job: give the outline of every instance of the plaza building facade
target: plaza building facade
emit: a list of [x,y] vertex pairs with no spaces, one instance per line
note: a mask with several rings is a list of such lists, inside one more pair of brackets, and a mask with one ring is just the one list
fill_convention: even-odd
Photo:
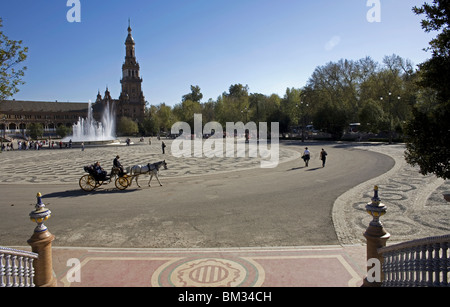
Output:
[[[29,125],[35,123],[41,124],[44,128],[44,135],[52,136],[56,136],[56,128],[63,125],[70,128],[81,118],[86,118],[88,114],[89,102],[60,102],[6,100],[0,102],[0,129],[1,135],[18,137],[22,136],[25,137]],[[125,61],[122,66],[121,93],[119,99],[113,99],[107,87],[103,96],[98,92],[96,99],[92,106],[94,118],[98,121],[102,118],[103,111],[108,104],[114,108],[118,120],[122,117],[127,117],[137,122],[141,122],[144,118],[146,102],[142,89],[142,84],[143,80],[140,76],[140,66],[136,59],[135,50],[135,42],[131,33],[132,31],[130,24],[128,30],[128,35],[125,42]]]

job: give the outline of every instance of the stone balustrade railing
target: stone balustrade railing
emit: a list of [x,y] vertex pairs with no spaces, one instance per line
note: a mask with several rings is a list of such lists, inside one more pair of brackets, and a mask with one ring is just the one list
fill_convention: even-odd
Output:
[[449,274],[450,268],[450,235],[433,237],[407,242],[378,249],[378,252],[382,255],[384,260],[382,267],[384,274],[383,287],[448,287]]
[[0,247],[0,287],[53,287],[57,285],[56,279],[54,278],[52,268],[52,242],[55,238],[48,230],[44,223],[51,217],[51,211],[47,209],[41,198],[41,194],[37,193],[37,203],[34,210],[29,215],[31,221],[38,223],[32,236],[27,242],[32,247],[32,252],[21,251],[8,248]]
[[34,287],[34,271],[33,264],[34,260],[38,259],[38,254],[30,252],[22,251],[17,250],[8,248],[0,247],[0,287]]
[[387,207],[380,201],[378,187],[376,186],[374,190],[374,196],[371,203],[367,203],[366,210],[373,218],[364,235],[367,240],[367,245],[368,275],[364,282],[363,286],[372,287],[448,287],[449,274],[450,268],[450,235],[421,239],[389,246],[385,246],[391,235],[385,231],[380,219],[387,211]]

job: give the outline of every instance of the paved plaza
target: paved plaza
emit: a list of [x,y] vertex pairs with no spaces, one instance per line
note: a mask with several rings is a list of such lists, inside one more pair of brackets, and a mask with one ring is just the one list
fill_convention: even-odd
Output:
[[426,237],[450,234],[450,204],[444,200],[443,195],[450,193],[450,182],[439,179],[432,175],[424,176],[419,173],[418,169],[407,164],[404,158],[405,147],[401,145],[387,145],[385,146],[356,146],[361,150],[368,150],[388,155],[395,160],[395,165],[389,172],[355,187],[342,195],[337,199],[333,207],[333,219],[339,239],[341,244],[353,244],[364,241],[361,235],[367,227],[370,219],[365,210],[365,205],[373,194],[370,190],[373,186],[378,185],[380,190],[380,197],[387,208],[387,213],[382,219],[384,226],[392,235],[390,242],[402,242]]
[[[433,176],[423,176],[403,160],[404,145],[282,142],[280,146],[280,165],[274,169],[260,169],[260,158],[174,158],[169,151],[163,156],[158,140],[150,145],[134,140],[134,146],[87,147],[84,152],[79,148],[7,152],[0,154],[0,188],[2,195],[1,208],[7,218],[0,225],[3,236],[0,245],[24,247],[33,227],[26,219],[34,205],[36,192],[42,192],[44,202],[52,210],[53,216],[46,224],[56,237],[54,244],[54,269],[60,286],[205,286],[209,285],[250,286],[359,286],[364,276],[365,252],[363,233],[371,220],[363,208],[371,199],[374,185],[380,186],[380,197],[389,210],[382,220],[391,237],[390,243],[450,233],[450,208],[441,195],[450,190],[450,184]],[[161,188],[154,179],[151,188],[147,186],[148,176],[140,179],[141,189],[134,184],[125,191],[119,191],[111,184],[89,193],[80,190],[78,180],[84,174],[83,166],[99,161],[107,170],[116,155],[120,155],[123,166],[166,160],[170,169],[160,171]],[[67,281],[67,258],[79,258],[85,273],[81,284]],[[300,157],[305,146],[311,147],[312,161],[307,169]],[[323,147],[329,154],[326,168],[322,168],[318,156]],[[236,278],[224,278],[233,272]]]

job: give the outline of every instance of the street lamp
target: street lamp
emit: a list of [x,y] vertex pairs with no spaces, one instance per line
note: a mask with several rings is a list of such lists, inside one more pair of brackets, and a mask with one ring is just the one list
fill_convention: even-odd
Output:
[[307,108],[309,107],[309,103],[304,104],[303,100],[302,102],[301,100],[302,119],[303,123],[302,124],[302,142],[304,142],[304,132],[306,125],[306,116],[305,107]]
[[247,123],[248,119],[248,109],[247,107],[243,107],[245,108],[241,111],[242,117],[243,120],[244,118],[244,111],[245,113],[245,123]]
[[3,126],[2,136],[0,138],[1,140],[0,151],[3,147],[3,142],[4,138],[6,141],[6,121],[7,117],[5,114],[2,118]]
[[[392,144],[393,140],[393,107],[391,97],[392,99],[392,92],[390,92],[388,93],[389,97],[389,102],[388,100],[389,107],[390,123],[389,140],[389,144]],[[401,99],[401,97],[399,96],[397,98],[399,102]],[[385,99],[382,97],[379,99],[382,101]]]

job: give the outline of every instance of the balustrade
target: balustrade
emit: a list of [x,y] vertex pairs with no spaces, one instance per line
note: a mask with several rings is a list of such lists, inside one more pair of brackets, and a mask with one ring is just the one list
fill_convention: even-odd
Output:
[[384,262],[382,268],[385,276],[382,286],[387,287],[448,287],[450,264],[450,235],[433,237],[407,242],[378,249],[378,252],[383,256]]
[[0,247],[0,287],[34,287],[34,272],[33,261],[38,259],[38,254],[30,252],[22,251],[17,250],[8,248]]

